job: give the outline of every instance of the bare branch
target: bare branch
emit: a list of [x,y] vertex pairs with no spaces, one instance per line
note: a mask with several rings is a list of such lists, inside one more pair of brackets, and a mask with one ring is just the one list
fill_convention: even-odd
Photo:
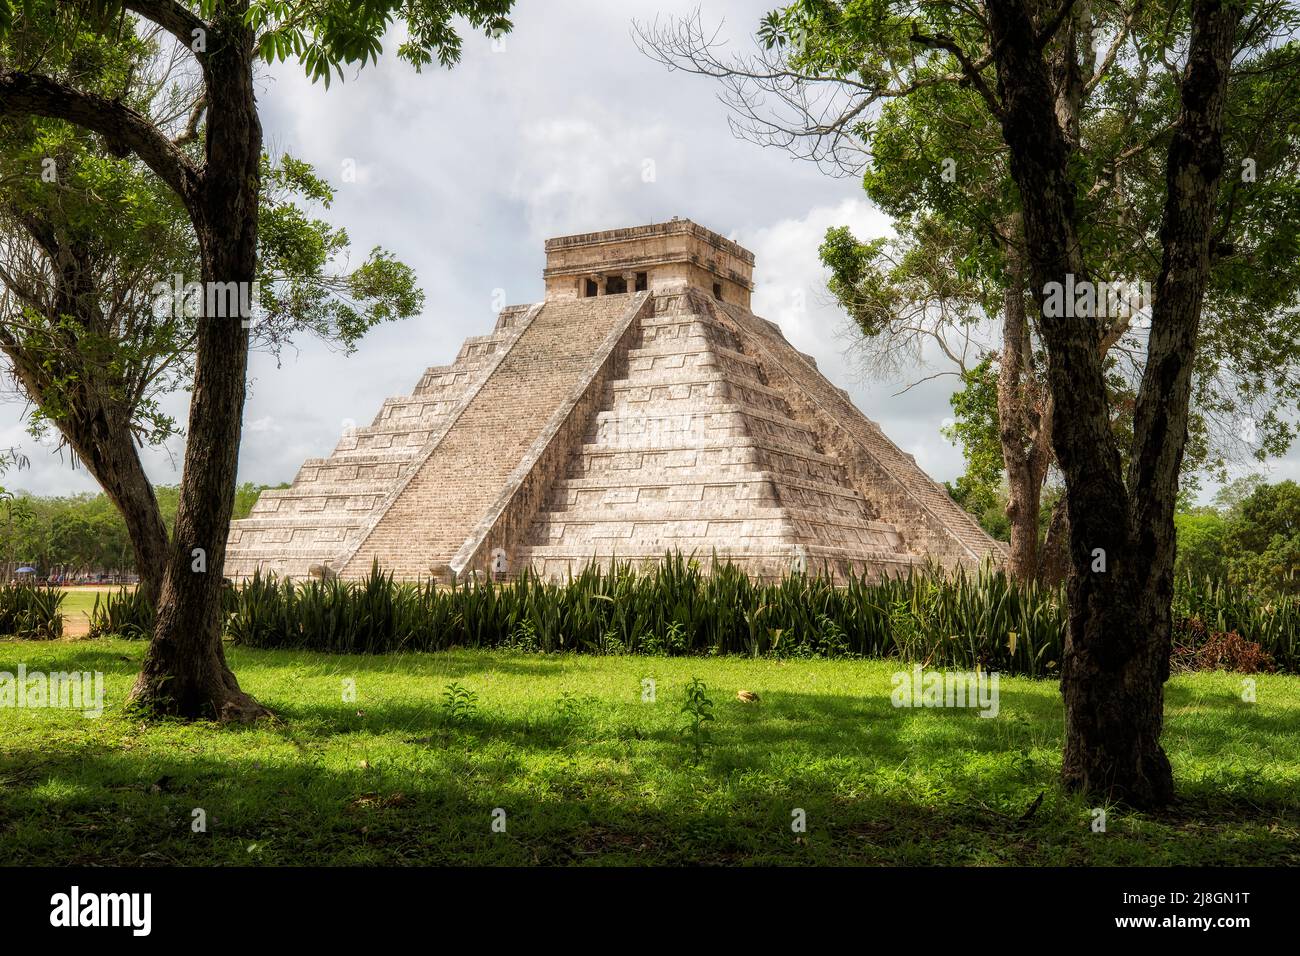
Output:
[[929,48],[939,49],[949,52],[958,60],[965,78],[980,94],[984,99],[995,117],[1001,118],[1003,114],[1002,105],[984,79],[982,71],[992,62],[992,54],[987,54],[977,62],[973,61],[953,38],[943,34],[927,35],[917,32],[914,24],[910,39],[914,42]]
[[207,95],[203,93],[194,103],[192,107],[184,129],[179,135],[172,140],[172,145],[179,147],[197,139],[199,124],[208,107],[208,100]]

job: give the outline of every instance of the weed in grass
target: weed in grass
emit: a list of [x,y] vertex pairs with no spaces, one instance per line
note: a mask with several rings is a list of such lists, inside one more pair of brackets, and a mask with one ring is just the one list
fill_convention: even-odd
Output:
[[478,716],[478,696],[476,692],[456,682],[452,682],[444,689],[442,697],[442,708],[449,722],[456,725],[463,725],[473,722]]
[[531,620],[525,619],[516,624],[503,646],[503,649],[527,653],[537,653],[542,651],[542,646],[539,640],[535,626]]
[[557,724],[567,733],[572,733],[584,715],[585,706],[587,702],[570,691],[565,691],[555,703]]
[[681,730],[682,735],[686,737],[692,749],[694,763],[698,766],[703,760],[706,748],[713,745],[712,732],[707,725],[716,721],[713,712],[714,703],[707,695],[707,685],[699,678],[693,676],[686,690],[685,700],[680,711],[688,718]]

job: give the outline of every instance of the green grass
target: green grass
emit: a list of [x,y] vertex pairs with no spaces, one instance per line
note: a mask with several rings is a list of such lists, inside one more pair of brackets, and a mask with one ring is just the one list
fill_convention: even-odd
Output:
[[[1300,863],[1300,677],[1260,674],[1255,705],[1240,701],[1240,675],[1214,673],[1177,677],[1168,686],[1166,742],[1180,786],[1181,804],[1165,814],[1145,815],[1110,808],[1106,833],[1092,833],[1090,806],[1057,788],[1063,712],[1055,682],[1003,678],[1000,716],[984,720],[971,711],[894,709],[889,698],[895,662],[588,656],[465,651],[371,657],[233,648],[229,657],[244,686],[280,714],[280,723],[242,728],[131,721],[120,710],[144,649],[140,642],[0,642],[0,670],[100,670],[106,674],[108,709],[100,720],[61,710],[0,710],[0,864],[569,864],[1229,864]],[[695,675],[707,682],[716,717],[702,761],[680,732],[685,688]],[[453,682],[477,697],[453,719],[443,701]],[[642,703],[642,679],[656,679],[656,703]],[[795,808],[807,812],[807,833],[790,831]],[[193,809],[206,811],[207,833],[192,832]],[[506,833],[492,832],[493,808],[506,811]],[[343,680],[355,680],[357,702],[342,701]],[[761,696],[753,705],[734,699],[742,687]],[[1019,820],[1041,793],[1043,803],[1027,821]]]

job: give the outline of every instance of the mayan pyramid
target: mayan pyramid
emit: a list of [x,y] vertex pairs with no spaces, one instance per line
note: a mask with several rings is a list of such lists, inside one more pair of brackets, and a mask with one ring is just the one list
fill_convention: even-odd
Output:
[[429,368],[410,394],[387,399],[371,426],[348,430],[329,457],[307,459],[289,489],[263,491],[249,518],[232,524],[224,572],[237,580],[260,570],[285,576],[365,577],[375,560],[399,579],[461,580],[476,574],[514,575],[528,567],[549,578],[562,578],[593,561],[648,562],[678,550],[702,561],[731,560],[762,579],[804,569],[810,573],[890,575],[931,559],[948,566],[1002,560],[1004,550],[938,486],[768,321],[750,313],[753,253],[687,219],[548,240],[544,302],[504,308],[491,334],[467,339],[452,365]]

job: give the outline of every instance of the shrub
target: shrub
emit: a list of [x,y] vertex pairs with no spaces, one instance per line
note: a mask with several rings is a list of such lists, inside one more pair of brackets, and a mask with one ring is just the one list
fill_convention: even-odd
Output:
[[1257,642],[1246,639],[1235,631],[1216,631],[1209,628],[1197,616],[1183,619],[1175,625],[1173,645],[1171,653],[1171,669],[1178,671],[1205,670],[1220,670],[1248,673],[1271,672],[1277,669],[1276,660]]
[[63,632],[63,621],[60,609],[65,593],[57,587],[42,587],[26,584],[0,585],[0,634],[13,636],[25,639],[45,640],[61,638]]
[[1260,600],[1245,587],[1221,581],[1186,577],[1176,580],[1174,603],[1174,616],[1199,618],[1212,631],[1237,633],[1248,640],[1258,643],[1275,661],[1280,668],[1293,672],[1300,669],[1300,598],[1292,596]]
[[128,639],[146,639],[152,634],[155,617],[155,608],[141,590],[122,590],[97,595],[90,616],[89,637],[96,638],[113,635]]

